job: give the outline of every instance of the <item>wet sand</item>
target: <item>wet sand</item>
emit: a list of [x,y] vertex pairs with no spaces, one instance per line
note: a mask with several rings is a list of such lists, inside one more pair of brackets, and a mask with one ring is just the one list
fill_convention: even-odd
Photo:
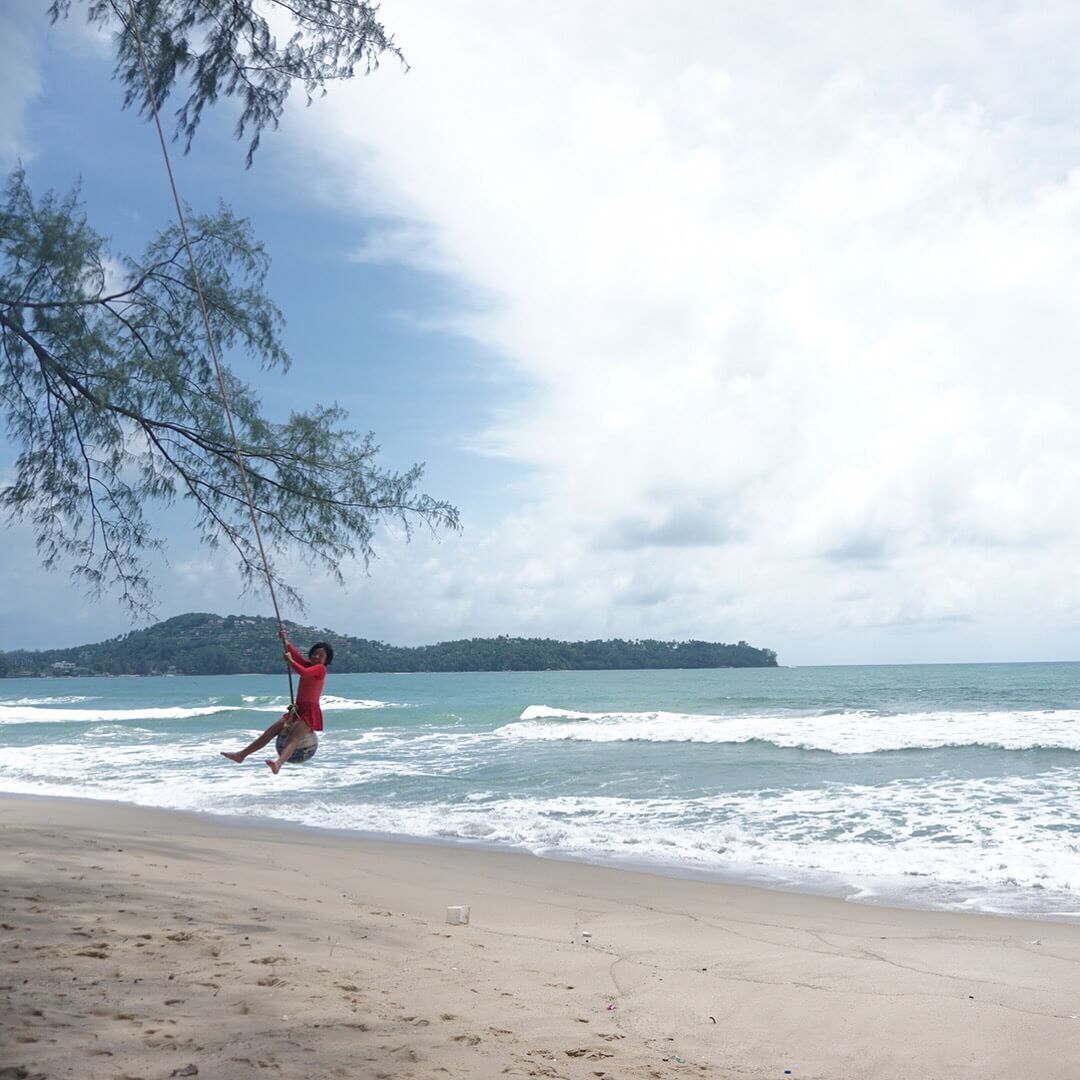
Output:
[[[0,800],[0,1078],[158,1079],[193,1065],[204,1080],[451,1077],[660,1078],[695,1076],[886,1080],[1075,1078],[1080,1072],[1080,927],[1058,923],[902,910],[457,847],[384,841],[103,803],[2,796]],[[446,925],[449,905],[471,905],[470,925]]]

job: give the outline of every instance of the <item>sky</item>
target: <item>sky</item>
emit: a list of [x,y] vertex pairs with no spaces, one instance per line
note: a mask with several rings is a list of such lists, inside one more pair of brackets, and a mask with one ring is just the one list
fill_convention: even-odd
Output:
[[[1080,11],[1075,5],[779,3],[610,0],[539,5],[516,0],[384,0],[381,14],[409,60],[338,86],[309,109],[297,100],[245,172],[230,105],[219,105],[176,168],[184,198],[198,208],[223,198],[250,220],[275,259],[269,287],[287,317],[293,372],[257,377],[269,413],[334,397],[381,442],[387,467],[427,462],[424,489],[459,506],[464,527],[458,536],[380,534],[372,571],[346,566],[347,590],[297,567],[310,623],[405,645],[481,635],[742,640],[776,649],[783,664],[1073,660],[1080,621],[1080,305]],[[107,42],[73,19],[51,29],[38,1],[14,0],[0,15],[0,166],[21,160],[36,191],[81,183],[91,222],[121,250],[137,250],[171,212],[153,130],[121,106]],[[0,648],[74,644],[124,632],[133,623],[113,599],[87,599],[62,574],[39,571],[29,536],[10,527],[1,557]],[[239,595],[235,570],[197,547],[181,507],[167,512],[168,560],[157,567],[159,618],[191,610],[262,612],[266,597]]]

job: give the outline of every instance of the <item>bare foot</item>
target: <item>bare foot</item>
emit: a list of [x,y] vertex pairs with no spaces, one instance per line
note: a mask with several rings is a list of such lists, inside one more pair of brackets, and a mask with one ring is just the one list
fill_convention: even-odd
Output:
[[266,763],[274,774],[277,775],[279,772],[281,766],[276,760],[266,759]]
[[242,763],[244,760],[244,756],[238,752],[221,752],[221,756],[237,763]]

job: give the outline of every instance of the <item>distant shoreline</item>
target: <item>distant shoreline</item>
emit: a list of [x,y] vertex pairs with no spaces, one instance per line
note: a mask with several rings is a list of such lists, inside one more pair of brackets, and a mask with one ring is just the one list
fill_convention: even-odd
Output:
[[[418,646],[401,646],[340,634],[331,630],[285,622],[289,635],[299,646],[325,640],[334,648],[334,673],[363,674],[529,671],[722,669],[778,666],[776,651],[739,640],[735,644],[697,640],[613,639],[575,641],[507,636],[463,639]],[[188,613],[106,641],[63,649],[0,651],[0,677],[57,677],[275,674],[284,670],[276,620],[261,616],[221,616],[210,613]]]
[[[562,674],[572,672],[599,672],[737,670],[792,670],[790,665],[725,665],[684,667],[564,668],[476,669],[441,669],[389,671],[333,670],[334,675],[389,675],[398,676],[436,674],[475,674],[502,675],[525,674]],[[93,678],[112,679],[145,679],[219,677],[273,677],[284,672],[283,668],[272,671],[229,672],[157,672],[142,674],[97,672],[82,674],[57,674],[49,672],[0,674],[0,681],[22,679],[76,680]],[[819,665],[824,666],[879,666],[875,665]]]

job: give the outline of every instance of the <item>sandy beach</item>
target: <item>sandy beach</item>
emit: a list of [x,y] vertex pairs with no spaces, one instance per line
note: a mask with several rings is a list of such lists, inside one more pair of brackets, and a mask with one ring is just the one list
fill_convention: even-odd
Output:
[[[570,1078],[764,1077],[825,1078],[1074,1078],[1080,1069],[1080,928],[1067,924],[893,909],[457,847],[391,842],[88,801],[5,797],[0,798],[0,916],[4,949],[0,1076],[127,1080],[171,1077],[406,1078],[526,1076]],[[470,905],[470,925],[446,925],[448,905]]]

